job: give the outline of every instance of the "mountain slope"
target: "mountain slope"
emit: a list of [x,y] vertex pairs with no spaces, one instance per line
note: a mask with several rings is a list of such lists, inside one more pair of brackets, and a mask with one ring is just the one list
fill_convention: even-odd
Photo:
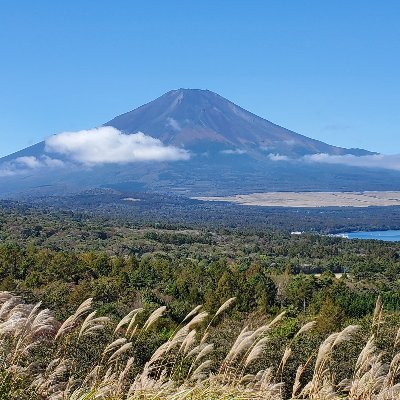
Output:
[[362,155],[371,154],[364,150],[335,147],[288,130],[247,111],[215,93],[207,90],[191,89],[178,89],[167,93],[157,99],[134,110],[114,118],[105,125],[114,127],[126,133],[134,133],[141,131],[159,139],[164,143],[191,148],[202,147],[234,148],[254,153],[276,152],[288,156],[300,156],[308,154],[326,153],[332,155],[340,155],[347,154]]
[[[330,163],[314,162],[321,154],[325,157],[373,157],[375,153],[360,149],[349,149],[333,146],[293,132],[255,115],[214,93],[206,90],[179,89],[168,92],[157,99],[134,110],[113,119],[97,129],[72,134],[74,143],[69,142],[66,152],[47,145],[48,141],[40,143],[0,159],[0,195],[5,196],[17,193],[66,194],[96,187],[109,187],[129,191],[136,190],[170,192],[186,195],[223,195],[270,191],[285,191],[400,190],[400,172],[385,169],[365,168]],[[147,160],[139,162],[115,161],[84,163],[81,156],[89,151],[101,160],[102,153],[111,153],[118,161],[118,152],[137,153],[136,158]],[[167,147],[171,154],[184,151],[189,156],[172,159],[152,159],[151,154],[155,154]],[[142,157],[148,143],[153,147],[149,150],[150,158]],[[88,145],[80,139],[84,135],[92,137]]]

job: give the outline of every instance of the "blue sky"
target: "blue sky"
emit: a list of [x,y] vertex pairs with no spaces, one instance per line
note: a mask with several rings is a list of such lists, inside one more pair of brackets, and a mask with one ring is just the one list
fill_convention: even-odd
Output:
[[113,117],[143,104],[171,89],[182,87],[210,89],[263,117],[302,134],[337,145],[364,148],[390,154],[400,153],[400,23],[400,1],[309,1],[305,0],[279,1],[160,1],[107,1],[71,0],[63,2],[39,0],[35,1],[1,0],[0,5],[0,144],[0,155],[5,155],[42,140],[52,134],[70,130],[88,129],[100,125]]

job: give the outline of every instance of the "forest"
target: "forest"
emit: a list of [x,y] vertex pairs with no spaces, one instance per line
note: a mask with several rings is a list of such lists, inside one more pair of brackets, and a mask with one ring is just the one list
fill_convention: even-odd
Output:
[[[400,244],[346,239],[326,236],[316,232],[292,235],[289,230],[272,225],[263,227],[247,225],[243,228],[196,223],[190,224],[148,221],[80,209],[68,210],[51,206],[28,206],[24,203],[2,202],[0,210],[0,338],[2,342],[0,382],[0,398],[9,399],[101,399],[181,399],[221,398],[221,392],[232,390],[229,399],[268,398],[272,399],[307,398],[391,399],[396,392],[398,331],[400,319]],[[374,384],[367,397],[360,385],[368,377]],[[37,371],[33,383],[26,377],[34,366]],[[182,397],[177,397],[171,386],[176,385],[182,389]],[[362,355],[369,359],[360,366]],[[21,351],[22,342],[30,349]]]

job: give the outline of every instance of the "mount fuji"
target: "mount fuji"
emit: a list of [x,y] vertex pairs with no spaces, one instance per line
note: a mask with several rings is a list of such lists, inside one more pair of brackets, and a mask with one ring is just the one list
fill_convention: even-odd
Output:
[[400,190],[400,172],[379,165],[380,155],[366,150],[333,146],[286,129],[252,113],[211,91],[196,89],[178,89],[169,92],[149,103],[117,117],[97,128],[75,132],[66,132],[51,136],[42,142],[0,159],[0,195],[4,197],[22,194],[63,194],[74,193],[93,188],[110,188],[127,191],[157,191],[191,196],[200,195],[220,195],[274,191],[333,191]]

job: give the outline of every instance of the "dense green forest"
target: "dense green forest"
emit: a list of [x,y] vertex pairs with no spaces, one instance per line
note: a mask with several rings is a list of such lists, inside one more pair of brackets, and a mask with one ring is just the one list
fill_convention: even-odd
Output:
[[155,223],[166,226],[195,227],[208,228],[212,230],[223,228],[242,230],[268,230],[272,228],[287,231],[301,231],[325,233],[345,232],[356,230],[375,230],[396,229],[400,228],[400,208],[395,206],[389,207],[379,207],[357,208],[348,207],[310,208],[295,208],[246,206],[230,203],[212,202],[195,200],[182,196],[168,194],[136,192],[121,192],[109,189],[97,189],[74,195],[37,197],[27,197],[24,203],[0,202],[3,206],[11,207],[16,206],[27,209],[35,207],[101,216],[107,219],[118,219],[123,224],[127,221],[133,221],[137,224],[151,225]]
[[[289,231],[273,227],[240,229],[223,226],[213,228],[207,224],[196,224],[191,228],[182,224],[158,223],[113,215],[106,217],[104,213],[92,213],[3,202],[0,211],[0,291],[20,296],[28,303],[42,302],[42,307],[50,308],[58,321],[66,320],[87,298],[92,298],[99,317],[108,317],[116,323],[133,309],[143,309],[146,316],[163,306],[166,310],[146,337],[146,344],[135,350],[137,368],[142,367],[161,343],[171,336],[190,311],[200,304],[212,316],[227,299],[235,299],[228,312],[211,321],[209,329],[218,348],[212,362],[219,363],[245,324],[254,329],[284,312],[285,316],[271,331],[268,348],[263,348],[263,357],[257,360],[257,367],[271,365],[278,372],[280,359],[289,341],[295,349],[285,370],[286,380],[294,384],[297,366],[307,364],[309,356],[316,357],[318,346],[329,334],[343,330],[349,325],[360,325],[357,335],[338,352],[330,366],[337,379],[346,377],[374,326],[373,316],[378,296],[382,301],[382,322],[374,346],[387,352],[388,344],[396,335],[400,318],[400,244],[374,241],[349,240],[315,234],[292,235]],[[88,373],[87,351],[79,343],[73,351],[82,353],[76,374]],[[292,343],[299,329],[311,321],[315,321],[311,333]],[[304,370],[303,379],[312,378],[312,367]],[[288,386],[279,393],[289,399],[290,391]],[[110,332],[102,340],[111,342]]]
[[246,313],[255,312],[276,312],[279,308],[286,307],[295,311],[318,313],[325,301],[331,300],[340,308],[344,318],[362,317],[370,313],[378,294],[382,295],[387,309],[396,310],[400,307],[398,277],[400,270],[400,244],[375,241],[350,240],[313,234],[292,235],[288,232],[271,229],[242,231],[223,228],[214,231],[207,228],[190,229],[172,225],[157,227],[157,224],[138,224],[133,221],[92,216],[87,214],[36,208],[23,208],[13,205],[0,208],[0,289],[22,292],[30,299],[41,299],[48,306],[66,315],[89,295],[97,302],[118,315],[133,298],[142,303],[168,305],[172,314],[177,320],[194,305],[201,303],[214,310],[227,297],[237,296],[237,311]]

